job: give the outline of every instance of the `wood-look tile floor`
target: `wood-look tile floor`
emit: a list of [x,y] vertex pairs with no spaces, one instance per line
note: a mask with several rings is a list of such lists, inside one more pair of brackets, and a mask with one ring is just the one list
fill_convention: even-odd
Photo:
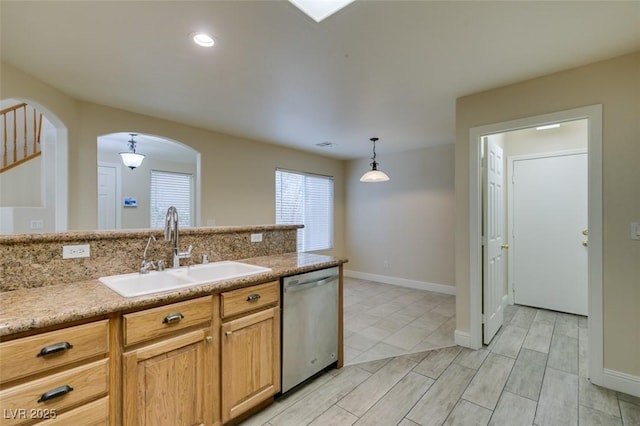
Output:
[[[438,425],[600,425],[640,425],[640,398],[608,390],[591,384],[586,378],[588,329],[586,318],[521,306],[507,306],[503,327],[490,345],[476,351],[454,346],[425,351],[430,345],[438,346],[453,342],[453,297],[345,278],[345,349],[351,352],[347,365],[339,370],[331,370],[295,389],[246,421],[242,425],[292,426],[313,425],[325,426],[368,425],[393,426]],[[429,332],[416,332],[421,322]],[[365,318],[359,320],[358,311]]]

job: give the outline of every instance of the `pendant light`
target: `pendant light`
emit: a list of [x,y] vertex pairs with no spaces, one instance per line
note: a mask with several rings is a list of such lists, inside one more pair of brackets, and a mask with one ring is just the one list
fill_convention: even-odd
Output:
[[131,140],[128,141],[129,147],[129,151],[119,153],[125,166],[126,166],[133,170],[141,165],[145,156],[142,154],[136,152],[136,143],[133,138],[138,135],[131,133]]
[[372,170],[365,173],[360,179],[361,182],[366,182],[371,183],[388,181],[390,179],[387,174],[377,169],[376,155],[375,148],[375,144],[378,139],[374,137],[370,139],[373,144],[373,156],[372,158],[373,162],[369,164],[372,166]]

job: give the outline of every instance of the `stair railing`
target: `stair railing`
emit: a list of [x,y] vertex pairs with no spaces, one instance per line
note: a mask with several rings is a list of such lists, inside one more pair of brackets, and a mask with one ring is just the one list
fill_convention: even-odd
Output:
[[[34,107],[32,120],[27,119],[27,108],[28,104],[22,103],[4,109],[0,111],[2,118],[2,163],[0,169],[1,173],[40,155],[41,151],[40,146],[43,117],[42,113],[38,113]],[[33,127],[32,140],[29,141],[28,129],[29,121]],[[22,127],[18,123],[18,116],[22,114]],[[11,137],[9,137],[8,126],[12,126]]]

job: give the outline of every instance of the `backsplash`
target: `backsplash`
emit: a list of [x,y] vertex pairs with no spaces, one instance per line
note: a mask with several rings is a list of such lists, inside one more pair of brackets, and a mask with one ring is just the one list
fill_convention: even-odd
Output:
[[[172,264],[171,242],[165,241],[162,230],[118,230],[114,231],[74,232],[51,234],[32,234],[0,236],[0,292],[82,281],[108,275],[135,272],[139,270],[146,244],[152,233],[157,241],[152,241],[147,252],[147,260],[163,260],[168,269]],[[201,254],[207,254],[209,262],[224,260],[234,260],[296,252],[296,246],[298,225],[264,225],[260,226],[189,228],[180,229],[179,250],[184,252],[189,245],[193,246],[191,258],[181,259],[181,266],[201,263]],[[63,245],[72,245],[89,244],[91,257],[84,258],[62,259]],[[251,242],[251,234],[262,234],[262,242]]]

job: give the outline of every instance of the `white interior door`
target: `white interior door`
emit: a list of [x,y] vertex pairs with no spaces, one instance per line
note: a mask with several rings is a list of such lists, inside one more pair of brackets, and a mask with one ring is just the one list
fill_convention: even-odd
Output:
[[484,184],[483,203],[484,207],[483,222],[484,235],[483,254],[483,342],[488,344],[502,325],[503,321],[504,267],[502,251],[504,227],[504,179],[503,152],[502,148],[488,138],[484,138],[484,165],[483,169],[485,185]]
[[583,315],[588,315],[588,248],[582,244],[588,239],[586,235],[588,210],[588,170],[587,153],[569,154],[519,160],[513,161],[513,237],[512,242],[514,303]]
[[98,210],[98,229],[117,229],[117,167],[102,165],[98,166],[97,179],[98,186],[97,190]]

